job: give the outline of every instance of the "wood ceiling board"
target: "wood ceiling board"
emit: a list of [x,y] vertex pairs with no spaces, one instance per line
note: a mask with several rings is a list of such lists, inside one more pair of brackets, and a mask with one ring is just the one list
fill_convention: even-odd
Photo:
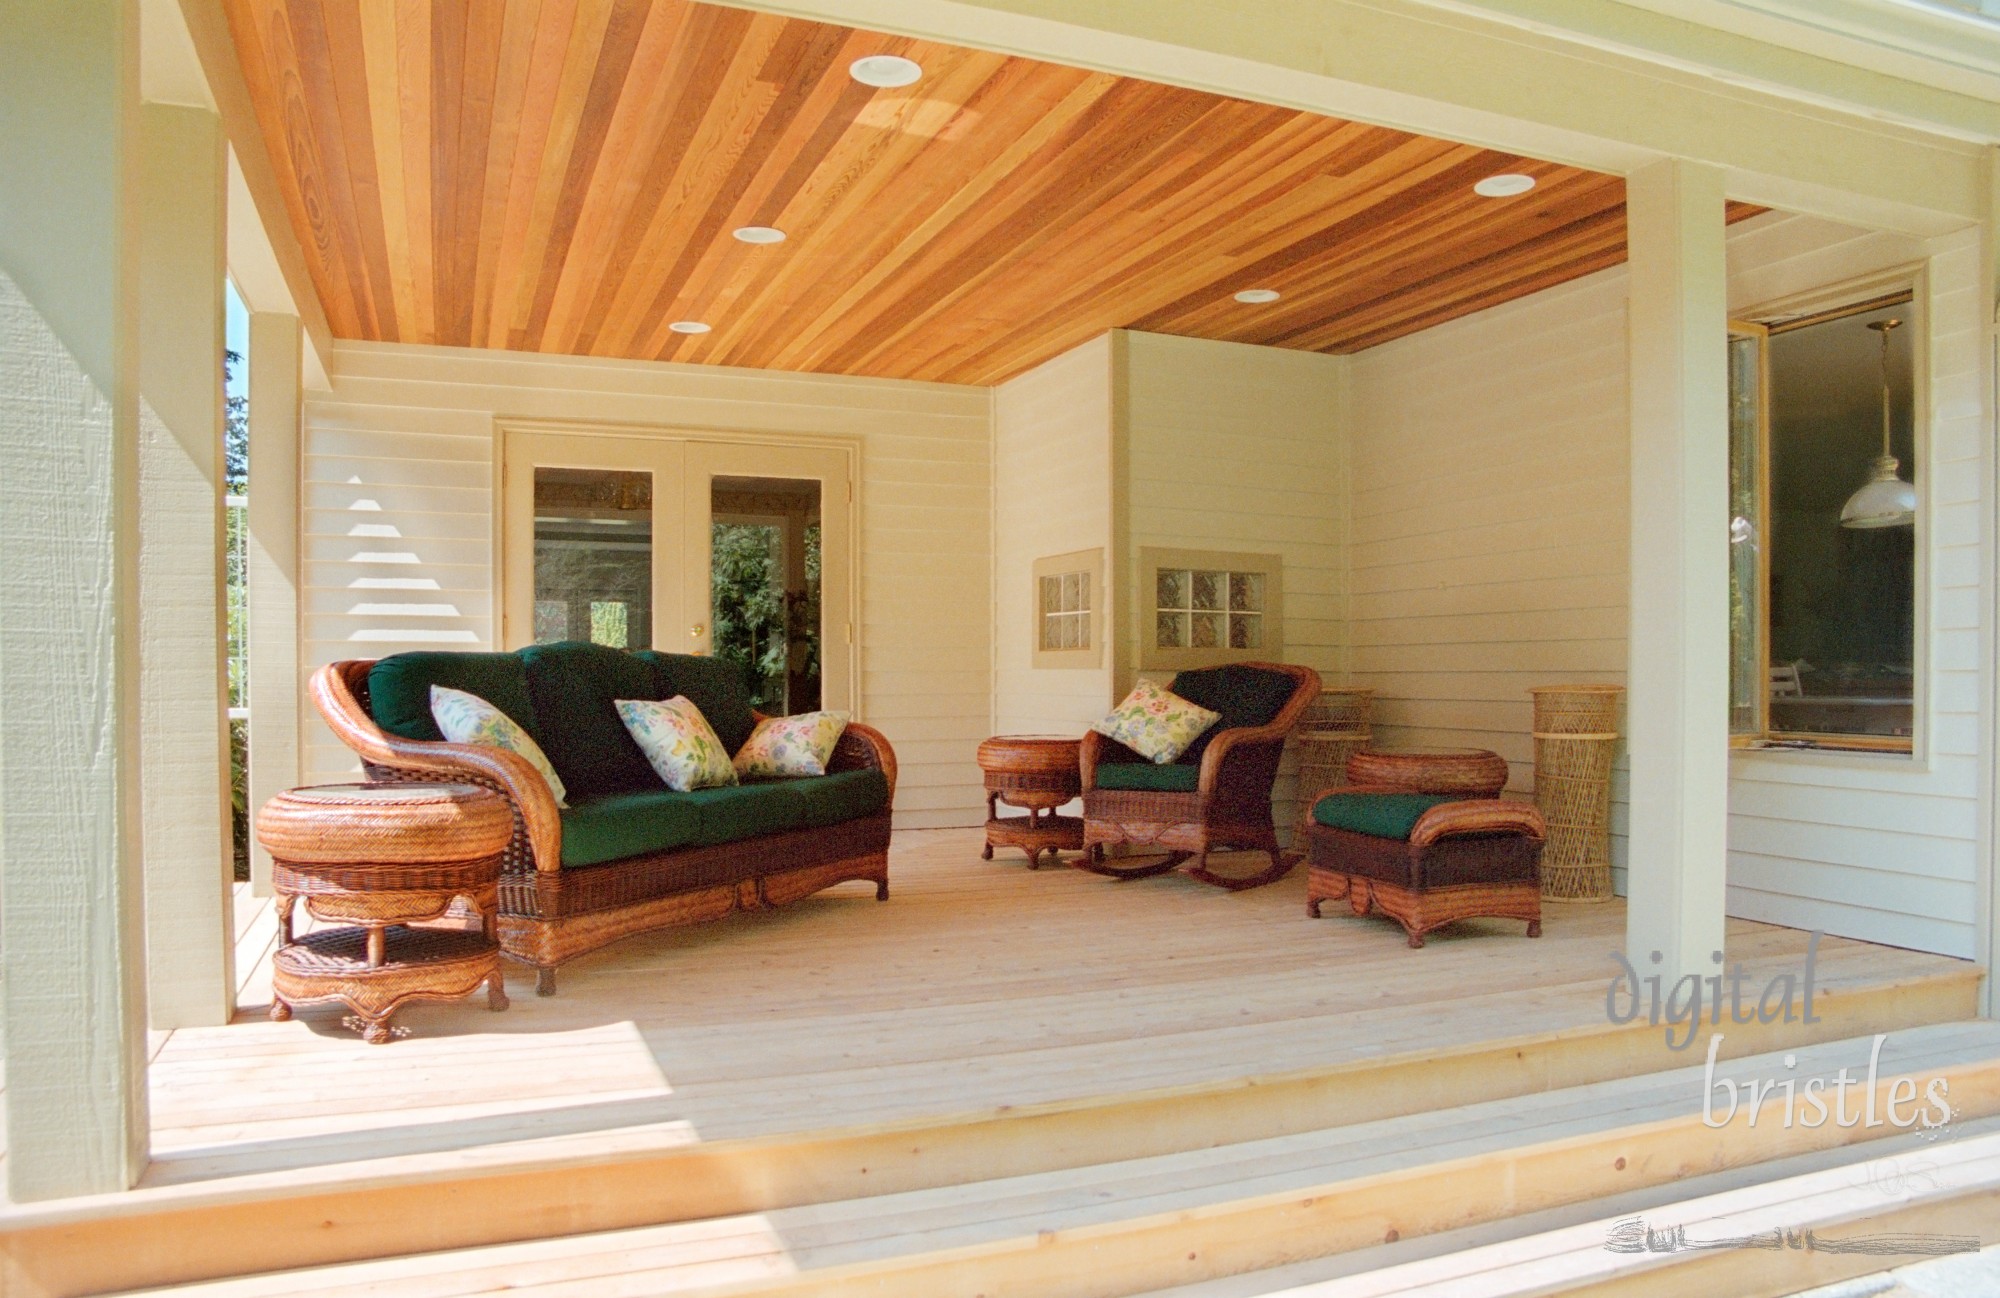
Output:
[[[679,0],[225,0],[246,81],[316,287],[336,336],[968,383],[998,383],[1112,327],[1332,352],[1357,351],[1623,260],[1623,184],[1618,178],[1313,114],[969,49]],[[847,65],[865,53],[904,53],[925,68],[915,87],[879,91],[852,82]],[[1473,181],[1509,169],[1539,178],[1531,194],[1500,201],[1473,196]],[[787,231],[779,246],[745,246],[730,231],[754,223]],[[1241,287],[1278,288],[1280,302],[1250,307],[1231,299]],[[675,320],[708,322],[708,334],[673,333]]]

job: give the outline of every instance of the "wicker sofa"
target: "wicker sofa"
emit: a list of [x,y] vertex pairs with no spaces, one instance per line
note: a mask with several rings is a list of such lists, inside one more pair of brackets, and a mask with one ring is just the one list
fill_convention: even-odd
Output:
[[[312,678],[311,697],[334,733],[359,755],[371,779],[470,782],[494,789],[510,800],[516,820],[500,883],[499,937],[506,955],[537,967],[539,994],[554,994],[556,968],[568,960],[638,932],[722,918],[732,912],[783,905],[848,880],[872,881],[884,900],[896,759],[885,737],[865,725],[849,724],[823,776],[677,793],[664,788],[616,716],[613,699],[689,696],[733,752],[757,721],[739,673],[722,660],[567,642],[504,653],[422,652],[328,664]],[[429,714],[431,684],[466,690],[492,702],[534,735],[567,787],[569,807],[560,809],[546,782],[523,757],[493,748],[444,742]]]

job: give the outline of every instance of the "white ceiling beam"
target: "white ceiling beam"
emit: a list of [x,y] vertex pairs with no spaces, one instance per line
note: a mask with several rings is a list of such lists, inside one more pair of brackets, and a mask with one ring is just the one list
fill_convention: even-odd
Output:
[[1984,215],[1984,165],[1980,147],[1967,141],[1779,96],[1550,35],[1409,0],[1243,0],[1227,5],[1172,5],[1143,0],[726,0],[746,7],[1080,66],[1364,121],[1623,175],[1668,156],[1722,168],[1729,197],[1927,237],[1963,226]]
[[177,7],[232,150],[228,259],[231,274],[250,311],[297,314],[305,333],[305,384],[318,390],[328,386],[324,361],[331,355],[333,336],[293,226],[241,68],[229,24],[219,0],[179,0]]

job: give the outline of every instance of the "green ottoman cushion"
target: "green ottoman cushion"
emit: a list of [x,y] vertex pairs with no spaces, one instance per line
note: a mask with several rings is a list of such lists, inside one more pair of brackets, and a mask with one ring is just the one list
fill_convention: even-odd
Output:
[[747,685],[737,664],[718,657],[674,654],[648,650],[631,655],[647,663],[655,671],[655,692],[647,697],[662,699],[684,695],[698,707],[732,757],[748,738],[755,724]]
[[1313,818],[1320,825],[1387,839],[1407,840],[1419,819],[1434,806],[1463,799],[1463,795],[1436,795],[1409,793],[1346,793],[1334,792],[1320,798],[1313,808]]
[[1095,786],[1099,789],[1190,793],[1198,791],[1200,771],[1198,765],[1137,763],[1122,762],[1097,766]]
[[406,739],[436,742],[443,740],[430,711],[430,687],[434,684],[471,693],[494,705],[546,747],[546,740],[539,730],[522,660],[514,653],[415,651],[383,657],[369,670],[368,685],[370,709],[376,723],[389,733]]
[[1179,672],[1169,687],[1171,693],[1219,714],[1221,718],[1195,740],[1177,760],[1180,764],[1198,766],[1206,747],[1225,729],[1264,727],[1274,721],[1298,687],[1293,677],[1284,673],[1237,665]]
[[654,667],[627,651],[584,642],[568,641],[527,647],[519,651],[539,728],[535,734],[568,790],[571,800],[581,802],[610,795],[661,789],[663,784],[619,718],[614,701],[621,698],[657,699]]

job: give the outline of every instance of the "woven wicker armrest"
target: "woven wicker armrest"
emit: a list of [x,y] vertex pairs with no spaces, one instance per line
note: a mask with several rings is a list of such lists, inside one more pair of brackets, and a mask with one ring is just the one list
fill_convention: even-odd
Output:
[[1500,833],[1517,833],[1538,839],[1546,839],[1546,826],[1540,811],[1531,803],[1498,799],[1469,799],[1442,803],[1424,812],[1412,829],[1409,841],[1414,846],[1425,846],[1447,837]]
[[373,660],[345,660],[323,666],[312,677],[309,693],[329,728],[367,764],[435,775],[456,776],[497,790],[509,799],[521,821],[538,870],[555,871],[560,868],[561,821],[555,799],[546,781],[524,757],[489,746],[405,739],[381,730],[360,698]]
[[890,802],[893,803],[898,771],[897,759],[891,744],[881,732],[864,724],[849,722],[826,766],[829,774],[850,770],[875,769],[882,771],[888,786]]
[[[1291,697],[1270,723],[1263,726],[1234,728],[1218,732],[1202,754],[1199,790],[1206,795],[1221,787],[1225,764],[1230,763],[1233,754],[1240,758],[1251,758],[1253,750],[1267,745],[1280,750],[1306,708],[1319,694],[1322,682],[1317,672],[1297,664],[1244,664],[1266,671],[1280,672],[1294,677],[1295,687]],[[1254,777],[1263,782],[1261,773]],[[1275,761],[1270,772],[1275,775]]]

